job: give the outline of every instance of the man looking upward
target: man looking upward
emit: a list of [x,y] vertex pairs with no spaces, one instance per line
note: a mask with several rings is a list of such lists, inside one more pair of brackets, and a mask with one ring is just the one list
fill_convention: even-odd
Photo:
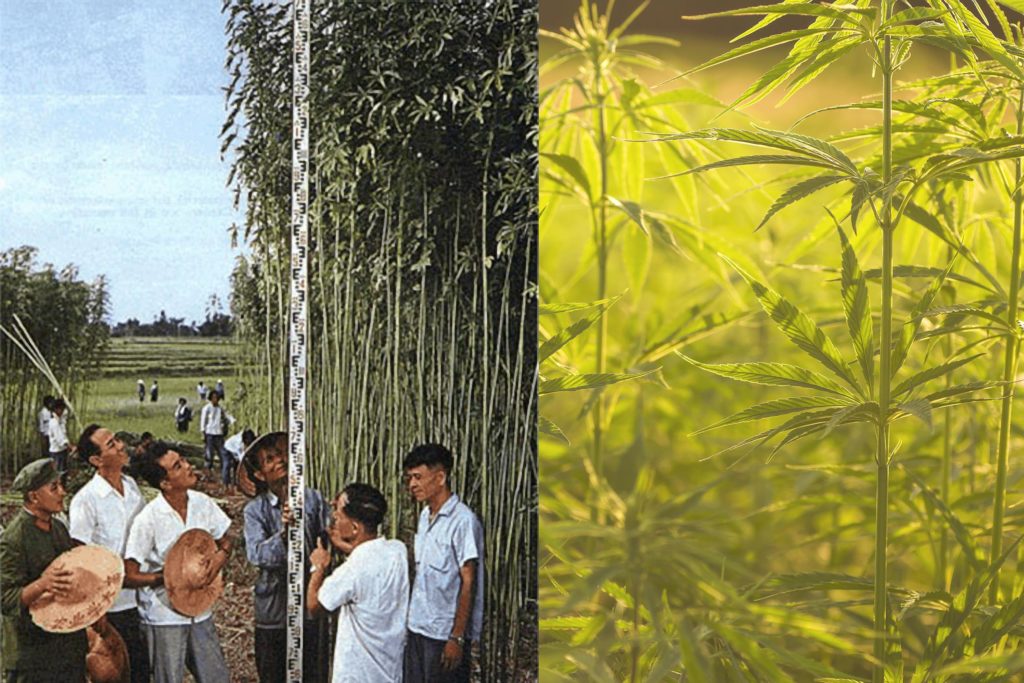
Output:
[[[83,462],[95,468],[96,472],[89,482],[72,498],[70,509],[70,536],[78,543],[104,546],[123,559],[132,522],[145,505],[145,501],[134,479],[124,474],[123,469],[130,463],[126,445],[109,430],[97,424],[89,424],[81,434],[77,446],[77,454]],[[125,588],[120,593],[107,614],[108,619],[124,640],[128,651],[132,683],[144,683],[149,680],[148,654],[141,630],[135,588]]]

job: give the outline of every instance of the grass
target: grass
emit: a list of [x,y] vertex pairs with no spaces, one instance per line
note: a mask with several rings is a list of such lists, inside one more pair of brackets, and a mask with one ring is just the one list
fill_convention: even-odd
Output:
[[[232,395],[239,389],[231,363],[236,346],[228,340],[212,339],[135,338],[112,340],[110,360],[101,367],[101,376],[85,385],[85,400],[79,410],[78,424],[69,430],[76,433],[88,423],[95,422],[114,429],[139,434],[148,430],[158,439],[168,439],[201,445],[203,441],[197,424],[202,406],[196,391],[197,382],[204,381],[211,389],[218,379],[224,380],[228,400],[221,403],[233,414],[242,407]],[[186,434],[177,433],[174,414],[179,396],[186,398],[193,412],[193,419]],[[154,378],[159,382],[159,397],[156,403],[150,402],[149,389]],[[146,386],[146,396],[143,402],[138,401],[137,379],[143,379]],[[258,432],[266,428],[260,425],[254,427]]]

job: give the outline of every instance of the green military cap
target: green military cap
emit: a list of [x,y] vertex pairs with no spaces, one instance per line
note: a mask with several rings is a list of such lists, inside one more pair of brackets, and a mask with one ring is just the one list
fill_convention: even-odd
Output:
[[15,478],[11,486],[12,490],[24,494],[35,490],[57,479],[59,475],[54,465],[54,461],[49,458],[43,458],[34,461],[22,468]]

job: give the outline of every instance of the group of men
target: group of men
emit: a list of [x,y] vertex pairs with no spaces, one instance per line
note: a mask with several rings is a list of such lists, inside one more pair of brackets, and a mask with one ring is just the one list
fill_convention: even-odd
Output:
[[[47,633],[33,623],[27,607],[46,593],[59,597],[72,591],[72,577],[51,562],[76,544],[102,545],[125,559],[124,587],[104,619],[124,639],[133,682],[180,683],[187,668],[199,683],[222,683],[231,679],[209,608],[190,617],[175,610],[164,582],[164,565],[176,541],[187,531],[201,529],[215,540],[200,583],[212,582],[226,564],[232,548],[231,520],[211,498],[195,489],[198,478],[192,465],[168,444],[154,441],[136,463],[135,472],[160,493],[147,504],[133,478],[124,473],[130,459],[124,443],[110,430],[94,424],[85,428],[77,443],[77,455],[96,470],[94,477],[71,499],[68,527],[60,521],[66,491],[52,459],[34,460],[19,473],[11,487],[22,494],[24,506],[0,537],[5,682],[84,681],[87,642],[84,630],[65,634]],[[306,551],[306,618],[304,624],[304,680],[327,681],[329,662],[333,681],[383,682],[469,681],[469,642],[480,638],[483,615],[483,535],[478,517],[451,491],[452,454],[441,445],[427,444],[411,449],[403,463],[409,493],[423,506],[414,545],[415,576],[410,585],[406,544],[379,536],[389,506],[381,491],[367,484],[351,483],[329,503],[315,489],[305,489],[303,522]],[[287,503],[288,453],[286,434],[277,432],[250,439],[243,458],[245,474],[257,490],[244,509],[244,542],[248,561],[260,568],[255,587],[255,659],[261,682],[286,680],[287,531],[296,520]],[[337,633],[331,658],[327,613],[337,612]],[[347,558],[332,571],[332,548]]]

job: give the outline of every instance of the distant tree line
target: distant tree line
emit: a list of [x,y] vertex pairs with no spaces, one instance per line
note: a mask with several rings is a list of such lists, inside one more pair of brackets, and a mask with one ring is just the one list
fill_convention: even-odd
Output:
[[194,320],[187,324],[184,318],[169,317],[163,309],[154,317],[152,323],[144,323],[135,318],[129,318],[110,327],[110,336],[117,337],[221,337],[232,335],[234,326],[232,316],[222,311],[219,297],[215,294],[210,297],[207,305],[205,319],[200,324]]

